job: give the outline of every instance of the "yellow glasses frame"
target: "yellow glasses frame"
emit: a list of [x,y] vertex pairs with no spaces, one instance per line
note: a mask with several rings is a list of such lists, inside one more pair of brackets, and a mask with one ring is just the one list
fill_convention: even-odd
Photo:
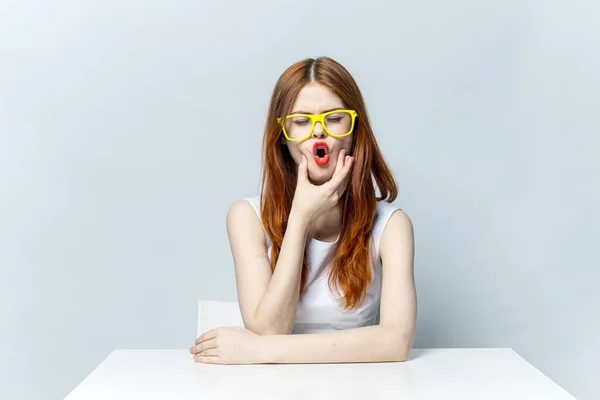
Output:
[[[289,115],[284,118],[277,118],[277,123],[281,125],[284,134],[287,140],[294,142],[298,142],[303,141],[309,138],[313,133],[316,122],[320,122],[323,128],[327,133],[329,135],[333,137],[339,138],[350,135],[353,132],[355,120],[357,116],[356,110],[353,110],[340,109],[331,111],[321,114],[317,115],[307,114],[293,114]],[[301,116],[311,118],[312,124],[309,134],[305,137],[301,139],[293,139],[289,137],[286,131],[285,126],[284,120],[294,117]],[[340,112],[346,112],[350,113],[352,119],[350,128],[349,133],[340,135],[336,134],[332,134],[327,128],[324,122],[324,118],[329,115],[334,114]]]

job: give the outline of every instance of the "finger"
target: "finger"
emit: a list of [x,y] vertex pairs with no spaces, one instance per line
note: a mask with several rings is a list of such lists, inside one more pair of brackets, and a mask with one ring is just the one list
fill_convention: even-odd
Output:
[[301,154],[301,161],[298,167],[298,182],[308,182],[308,161],[305,155]]
[[333,189],[338,189],[348,176],[349,172],[352,167],[354,163],[354,157],[347,156],[347,160],[344,164],[344,166],[338,175],[334,175],[330,181],[328,182],[329,186]]
[[215,328],[204,333],[196,340],[195,344],[200,344],[201,342],[215,338],[217,334],[217,330]]
[[346,180],[347,177],[349,177],[350,173],[355,161],[354,157],[348,156],[347,155],[347,160],[341,173],[339,174],[342,175],[342,180]]
[[212,348],[203,351],[195,355],[199,357],[208,356],[219,356],[219,352],[218,349],[214,348]]
[[216,343],[216,339],[213,338],[202,342],[194,346],[193,347],[193,351],[196,355],[197,354],[209,349],[216,349],[217,347]]
[[198,355],[194,357],[194,360],[199,363],[210,364],[222,364],[220,357],[216,356],[202,356]]
[[341,170],[344,165],[345,155],[346,154],[345,149],[341,149],[339,153],[338,154],[337,162],[336,163],[336,167],[333,176],[336,176]]
[[342,184],[338,187],[337,192],[338,190],[338,195],[341,197],[346,190],[348,185],[349,180],[349,176],[346,176],[346,179],[343,179]]

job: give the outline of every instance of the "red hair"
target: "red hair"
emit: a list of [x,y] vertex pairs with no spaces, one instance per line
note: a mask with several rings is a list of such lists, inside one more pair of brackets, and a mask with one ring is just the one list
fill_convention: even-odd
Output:
[[[281,247],[297,183],[297,167],[287,148],[281,141],[282,130],[276,119],[289,114],[300,91],[307,84],[315,82],[326,87],[338,96],[347,108],[355,110],[358,114],[353,133],[353,147],[354,165],[350,173],[347,189],[341,197],[339,203],[341,207],[341,229],[339,238],[330,255],[331,267],[328,279],[329,288],[335,288],[344,300],[344,309],[351,309],[359,305],[372,282],[372,263],[374,247],[371,239],[372,227],[378,200],[387,199],[391,204],[397,196],[397,185],[381,153],[373,133],[361,93],[351,74],[339,63],[329,57],[320,57],[316,59],[309,58],[298,62],[286,69],[275,85],[270,102],[265,128],[262,153],[263,163],[260,198],[262,223],[272,242],[271,257],[271,267],[274,272]],[[300,292],[305,288],[309,262],[305,251],[303,262]],[[373,180],[377,183],[381,195],[377,198]]]

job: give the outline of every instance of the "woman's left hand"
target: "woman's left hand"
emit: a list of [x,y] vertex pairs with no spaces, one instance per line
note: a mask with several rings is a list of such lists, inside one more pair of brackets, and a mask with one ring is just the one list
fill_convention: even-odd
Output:
[[249,330],[242,327],[221,327],[204,333],[197,339],[195,345],[189,349],[190,353],[194,356],[195,361],[200,363],[221,364],[253,364],[262,363],[261,356],[262,352],[261,341],[261,336]]

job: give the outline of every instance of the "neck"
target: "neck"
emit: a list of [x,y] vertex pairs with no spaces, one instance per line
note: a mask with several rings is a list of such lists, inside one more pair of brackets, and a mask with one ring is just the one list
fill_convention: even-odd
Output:
[[341,227],[341,218],[340,207],[337,206],[321,215],[314,221],[309,230],[309,236],[321,241],[330,242],[334,242],[340,233]]

